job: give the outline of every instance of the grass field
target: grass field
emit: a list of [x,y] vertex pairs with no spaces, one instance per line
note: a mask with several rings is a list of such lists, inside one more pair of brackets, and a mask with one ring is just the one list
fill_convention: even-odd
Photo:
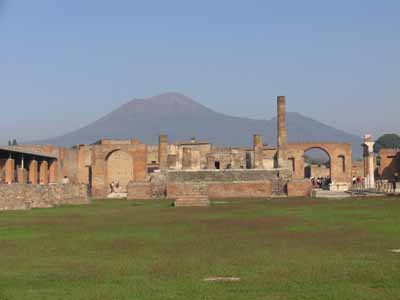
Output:
[[[217,202],[208,208],[174,208],[166,201],[147,202],[99,201],[90,206],[71,207],[0,213],[0,300],[22,299],[105,299],[230,299],[235,300],[280,299],[380,299],[400,299],[400,253],[391,253],[390,249],[400,249],[400,198],[387,199],[333,200],[282,200]],[[205,277],[240,277],[239,282],[204,282]]]

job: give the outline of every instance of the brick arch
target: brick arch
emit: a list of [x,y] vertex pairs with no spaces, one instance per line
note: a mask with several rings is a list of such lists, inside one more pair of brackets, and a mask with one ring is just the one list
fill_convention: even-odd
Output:
[[[351,145],[347,143],[334,143],[312,142],[306,142],[304,143],[291,143],[287,144],[286,153],[286,157],[294,159],[295,170],[293,174],[294,179],[304,179],[304,153],[309,150],[314,149],[319,149],[327,153],[330,159],[331,177],[332,181],[338,183],[351,183],[352,153]],[[343,162],[345,166],[345,170],[343,172]]]
[[105,157],[105,161],[106,169],[105,176],[108,186],[112,181],[116,182],[114,183],[119,182],[123,190],[125,190],[129,182],[134,180],[134,160],[131,154],[127,152],[120,149],[114,149],[108,153]]
[[[302,159],[304,164],[304,160],[305,153],[311,150],[317,149],[323,152],[328,156],[329,162],[329,175],[331,178],[332,174],[332,169],[331,165],[332,161],[331,154],[330,155],[329,151],[322,147],[311,147],[309,148],[304,150],[303,156]],[[304,173],[304,165],[303,166],[303,175]]]

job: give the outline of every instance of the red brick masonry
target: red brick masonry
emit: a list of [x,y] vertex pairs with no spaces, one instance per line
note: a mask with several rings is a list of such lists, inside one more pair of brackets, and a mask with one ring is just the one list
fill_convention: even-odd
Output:
[[310,181],[308,180],[295,180],[297,181],[292,181],[287,184],[287,189],[288,197],[307,197],[311,195],[312,190],[312,186]]
[[211,199],[219,199],[242,198],[266,198],[271,197],[272,193],[272,185],[270,181],[249,181],[245,182],[213,182],[208,184],[208,194]]

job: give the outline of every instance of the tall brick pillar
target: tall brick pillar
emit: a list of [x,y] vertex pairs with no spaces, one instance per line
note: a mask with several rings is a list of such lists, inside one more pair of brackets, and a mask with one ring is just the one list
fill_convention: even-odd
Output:
[[44,160],[40,164],[40,168],[39,173],[40,171],[40,184],[47,185],[49,182],[49,166],[48,162]]
[[36,160],[31,160],[29,164],[29,182],[34,185],[38,184],[38,161]]
[[17,179],[18,183],[22,184],[26,184],[27,182],[27,172],[25,168],[23,167],[18,167],[17,172]]
[[263,167],[263,148],[264,148],[262,136],[260,135],[254,135],[253,139],[254,159],[254,166],[252,166],[256,169],[262,169]]
[[162,172],[166,172],[168,169],[168,136],[166,135],[160,135],[159,138],[159,144],[158,155],[160,171]]
[[182,169],[185,170],[190,170],[192,167],[192,149],[190,148],[183,148],[182,165]]
[[49,171],[49,182],[52,183],[57,183],[58,174],[57,173],[58,168],[58,164],[57,160],[52,160],[50,164]]
[[5,165],[5,182],[9,184],[15,182],[15,160],[11,158],[8,158]]
[[286,151],[287,139],[286,116],[286,101],[285,96],[278,96],[277,99],[277,114],[278,146],[278,167],[283,168],[287,168],[287,162]]
[[375,188],[375,163],[374,146],[375,142],[373,140],[371,135],[365,135],[363,144],[364,152],[363,159],[364,157],[364,174],[366,178],[366,182],[367,188]]

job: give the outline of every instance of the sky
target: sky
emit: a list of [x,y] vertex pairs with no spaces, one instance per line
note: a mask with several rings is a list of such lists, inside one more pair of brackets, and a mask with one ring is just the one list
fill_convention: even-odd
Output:
[[278,1],[260,0],[204,0],[200,1],[180,0],[137,1],[133,0],[71,0],[65,1],[43,0],[0,0],[0,145],[15,137],[19,141],[54,137],[88,124],[133,98],[142,98],[173,91],[182,93],[217,111],[233,115],[267,120],[275,115],[275,99],[277,95],[286,95],[288,110],[300,113],[349,132],[362,135],[368,132],[376,136],[386,132],[400,133],[400,75],[400,0],[340,0],[332,1],[310,0],[282,0]]

